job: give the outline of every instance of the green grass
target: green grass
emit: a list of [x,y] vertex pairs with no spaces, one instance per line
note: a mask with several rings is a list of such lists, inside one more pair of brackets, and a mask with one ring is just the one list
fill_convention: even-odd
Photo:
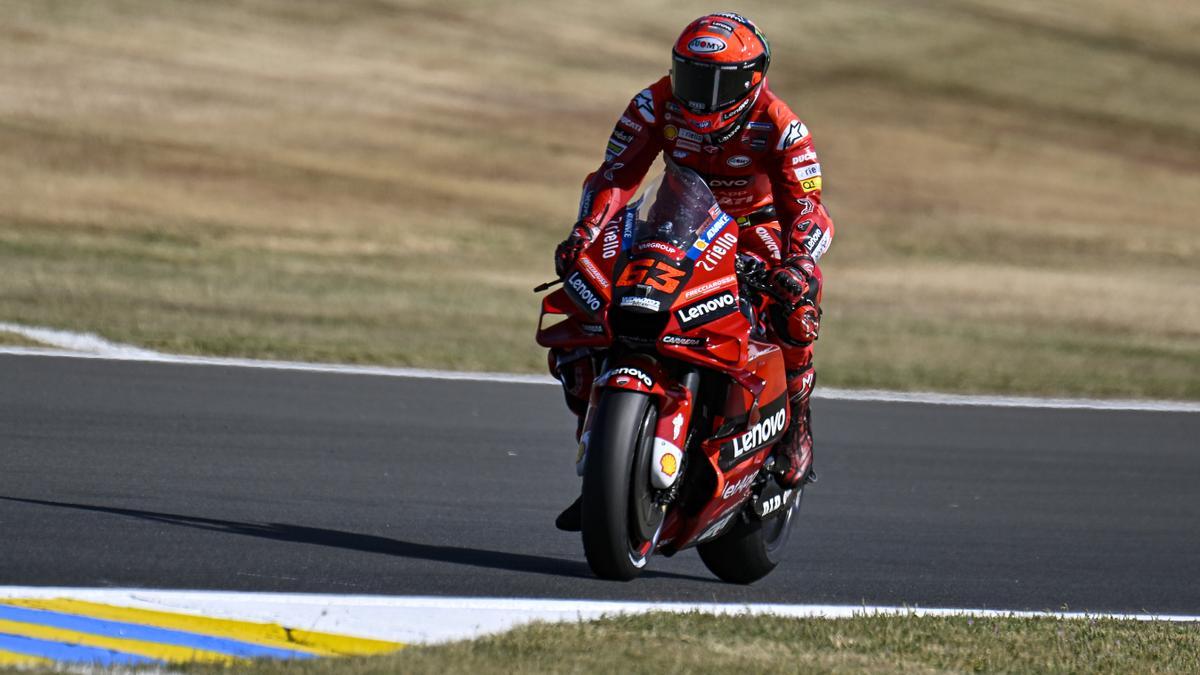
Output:
[[[1093,619],[924,617],[861,617],[835,620],[764,617],[716,617],[698,614],[651,614],[611,618],[586,623],[534,624],[495,636],[431,647],[412,646],[389,656],[301,662],[270,662],[234,667],[233,672],[270,674],[465,673],[740,673],[744,672],[819,673],[1194,673],[1200,670],[1200,627],[1194,624]],[[187,673],[230,672],[225,669],[195,665],[180,668]]]
[[[668,47],[680,26],[711,7],[698,2],[522,3],[500,10],[479,2],[262,0],[217,4],[185,0],[49,0],[13,4],[0,30],[0,320],[85,331],[154,349],[188,353],[531,372],[544,369],[544,356],[532,340],[539,302],[528,289],[552,276],[551,251],[573,218],[579,183],[598,164],[612,121],[631,95],[666,71]],[[816,363],[825,386],[1200,399],[1200,191],[1199,6],[1172,0],[957,1],[820,0],[800,6],[751,0],[743,6],[773,40],[772,85],[812,127],[826,173],[826,201],[838,223],[838,239],[824,261],[826,317]]]

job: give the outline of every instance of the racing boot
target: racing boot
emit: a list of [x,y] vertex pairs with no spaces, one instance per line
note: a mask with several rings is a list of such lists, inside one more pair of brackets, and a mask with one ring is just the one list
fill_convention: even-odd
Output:
[[557,517],[555,523],[555,527],[560,530],[568,532],[581,532],[582,508],[582,495],[581,495]]
[[[562,383],[567,406],[577,418],[575,437],[577,442],[580,440],[588,406],[588,400],[594,376],[594,363],[591,352],[587,350],[568,352],[552,349],[549,355],[549,368],[552,375]],[[581,531],[581,508],[582,496],[580,496],[555,519],[556,528],[563,531],[574,532]]]
[[815,378],[815,373],[810,365],[800,370],[788,372],[790,424],[776,451],[778,458],[781,462],[777,480],[782,488],[793,489],[806,482],[816,482],[817,478],[813,465],[813,437],[811,431],[811,412],[809,404]]

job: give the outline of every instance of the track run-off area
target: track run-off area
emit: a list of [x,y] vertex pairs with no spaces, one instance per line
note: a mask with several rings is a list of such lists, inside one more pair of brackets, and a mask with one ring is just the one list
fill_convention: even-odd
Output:
[[[444,639],[506,627],[522,616],[574,618],[677,602],[676,608],[771,604],[782,614],[835,616],[852,608],[898,607],[1193,617],[1200,613],[1200,498],[1200,406],[1193,403],[1075,401],[827,391],[813,403],[820,482],[809,489],[784,564],[758,584],[737,587],[715,580],[692,551],[653,560],[645,575],[630,583],[603,582],[590,576],[578,536],[554,530],[553,517],[577,495],[572,424],[556,386],[541,378],[173,357],[144,353],[98,356],[6,347],[0,351],[0,580],[5,596],[59,597],[64,586],[97,602],[137,603],[253,621],[305,623],[308,628],[402,642]],[[388,632],[370,628],[370,618],[428,617],[434,607],[451,622]],[[329,612],[335,601],[363,611]]]

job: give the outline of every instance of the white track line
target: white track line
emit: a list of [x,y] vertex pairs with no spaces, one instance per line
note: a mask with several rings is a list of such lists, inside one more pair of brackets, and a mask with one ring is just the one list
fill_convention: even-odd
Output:
[[180,612],[225,619],[277,623],[290,627],[408,643],[428,643],[462,639],[504,631],[532,621],[580,621],[621,614],[634,614],[655,611],[679,613],[698,612],[717,615],[767,615],[784,617],[836,619],[867,615],[910,616],[1039,617],[1068,619],[1101,618],[1145,621],[1200,622],[1200,616],[1139,613],[1040,612],[979,609],[862,606],[598,601],[584,600],[445,597],[415,597],[163,590],[27,587],[0,587],[0,598],[68,598],[145,609]]
[[[388,377],[522,384],[557,385],[557,381],[547,375],[535,375],[338,364],[179,355],[156,352],[108,341],[98,336],[0,322],[0,329],[58,348],[0,347],[0,354],[165,363]],[[820,387],[814,393],[814,398],[828,400],[959,406],[1115,411],[1168,412],[1200,413],[1200,402],[1120,399],[1048,398],[1017,396],[965,395],[930,392],[906,392],[879,390],[855,390]]]

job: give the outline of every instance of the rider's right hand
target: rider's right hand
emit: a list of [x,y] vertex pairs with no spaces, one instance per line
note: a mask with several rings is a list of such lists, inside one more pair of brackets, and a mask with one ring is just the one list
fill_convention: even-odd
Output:
[[589,241],[590,237],[587,229],[581,225],[576,225],[569,236],[557,246],[555,253],[555,266],[556,274],[561,278],[565,276]]

